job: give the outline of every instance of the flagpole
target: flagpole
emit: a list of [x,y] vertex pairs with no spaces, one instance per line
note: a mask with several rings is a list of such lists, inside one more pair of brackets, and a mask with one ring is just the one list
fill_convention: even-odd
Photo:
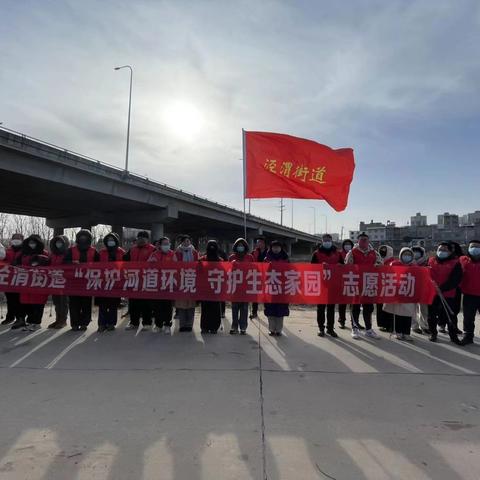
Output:
[[247,242],[247,229],[246,206],[246,152],[246,138],[245,131],[242,127],[242,135],[243,157],[243,208],[244,230],[244,237]]

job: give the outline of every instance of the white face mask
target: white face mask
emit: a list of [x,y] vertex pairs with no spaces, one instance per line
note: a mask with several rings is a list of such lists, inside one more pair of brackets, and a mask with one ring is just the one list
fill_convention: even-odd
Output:
[[116,246],[116,242],[113,240],[108,240],[107,242],[107,246],[110,247],[114,247]]
[[324,241],[322,244],[322,246],[326,249],[330,249],[332,246],[332,242],[328,241]]
[[402,255],[401,259],[402,263],[407,263],[405,264],[411,263],[413,259],[412,255],[408,254],[404,254],[406,255]]
[[245,251],[245,247],[241,245],[238,245],[236,249],[238,253],[243,253]]
[[170,249],[170,244],[162,244],[160,247],[162,252],[167,253]]
[[59,242],[61,241],[55,243],[56,248],[60,250],[61,248],[62,250],[64,246],[63,242]]
[[29,248],[33,250],[36,248],[37,244],[34,242],[29,242],[28,245]]
[[349,252],[352,248],[350,244],[346,244],[344,247],[344,250],[347,252]]
[[17,247],[15,246],[20,246],[22,244],[22,240],[18,239],[12,239],[11,241],[11,245]]

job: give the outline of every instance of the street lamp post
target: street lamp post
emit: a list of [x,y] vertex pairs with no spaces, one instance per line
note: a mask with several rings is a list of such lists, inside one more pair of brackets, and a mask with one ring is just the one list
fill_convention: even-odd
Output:
[[125,168],[125,172],[128,172],[128,166],[129,148],[130,126],[131,108],[132,86],[133,74],[133,70],[131,66],[129,65],[125,65],[123,66],[115,67],[114,70],[118,70],[122,69],[127,68],[130,70],[130,77],[129,100],[128,117],[127,130],[127,136],[126,151]]

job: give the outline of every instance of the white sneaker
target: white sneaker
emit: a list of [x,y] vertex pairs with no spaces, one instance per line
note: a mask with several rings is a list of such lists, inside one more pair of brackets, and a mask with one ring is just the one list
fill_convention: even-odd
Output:
[[380,339],[380,336],[375,332],[376,331],[372,329],[365,331],[365,336],[370,338],[379,339]]
[[167,335],[171,335],[171,327],[169,326],[165,326],[164,329],[164,334]]
[[161,330],[162,329],[157,326],[155,324],[152,328],[152,333],[159,333]]
[[360,338],[359,329],[355,327],[353,327],[351,333],[351,335],[353,339],[358,339]]

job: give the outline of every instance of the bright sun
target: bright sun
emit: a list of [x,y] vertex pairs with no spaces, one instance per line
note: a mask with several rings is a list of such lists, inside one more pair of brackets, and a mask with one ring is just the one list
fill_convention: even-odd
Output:
[[166,105],[163,114],[163,118],[166,125],[170,132],[177,138],[189,141],[197,137],[203,127],[205,122],[202,113],[191,103],[187,101],[174,101]]

